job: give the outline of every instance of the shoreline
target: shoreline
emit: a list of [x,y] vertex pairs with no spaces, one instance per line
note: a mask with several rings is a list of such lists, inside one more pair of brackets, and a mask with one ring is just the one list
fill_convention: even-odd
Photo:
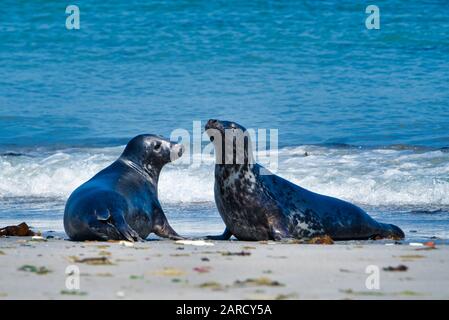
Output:
[[[269,242],[216,241],[193,241],[194,245],[165,240],[150,240],[143,243],[111,242],[73,242],[65,240],[23,237],[0,238],[0,299],[191,299],[195,300],[226,299],[435,299],[449,299],[449,246],[437,244],[435,248],[408,244],[358,242],[354,243],[337,243],[332,245],[293,244]],[[366,285],[367,279],[372,273],[373,267],[377,268],[379,289],[368,289]],[[79,271],[80,290],[70,290],[70,285],[76,275],[76,267]],[[405,265],[406,271],[387,271],[383,268],[394,269]],[[67,277],[66,271],[73,272]],[[66,284],[69,280],[69,289]]]

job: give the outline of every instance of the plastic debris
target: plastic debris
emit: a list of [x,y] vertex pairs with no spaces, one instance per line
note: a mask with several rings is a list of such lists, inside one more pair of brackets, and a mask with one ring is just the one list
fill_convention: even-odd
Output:
[[203,240],[179,240],[174,243],[186,245],[201,246],[214,246],[214,244],[210,242],[207,242]]
[[121,246],[130,247],[134,247],[134,243],[130,242],[131,241],[127,241],[121,240],[123,241],[119,241],[119,243]]
[[34,241],[41,242],[45,242],[48,240],[44,238],[45,237],[39,236],[32,236],[31,240]]

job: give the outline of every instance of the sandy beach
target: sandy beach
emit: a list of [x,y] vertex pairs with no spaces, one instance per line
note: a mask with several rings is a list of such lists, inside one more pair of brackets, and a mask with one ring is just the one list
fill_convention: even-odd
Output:
[[[61,239],[41,239],[33,240],[29,237],[0,238],[0,299],[230,299],[449,299],[449,246],[440,244],[434,248],[410,245],[407,241],[401,244],[373,243],[368,242],[327,245],[294,244],[267,242],[212,241],[183,244],[165,240],[156,240],[133,244],[128,243],[96,242],[77,243]],[[366,287],[367,278],[373,274],[367,272],[367,266],[369,272],[377,268],[379,289]],[[73,289],[72,284],[79,269],[79,290]],[[397,268],[402,271],[386,271],[390,266],[393,270]]]

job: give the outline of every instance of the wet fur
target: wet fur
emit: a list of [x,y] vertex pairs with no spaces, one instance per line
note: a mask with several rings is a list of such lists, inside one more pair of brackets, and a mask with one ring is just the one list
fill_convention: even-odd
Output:
[[[396,226],[377,222],[360,208],[343,200],[315,193],[307,190],[273,174],[267,174],[268,170],[255,163],[245,164],[215,164],[215,184],[214,191],[217,208],[226,226],[225,232],[220,236],[211,236],[210,239],[228,239],[233,235],[240,240],[258,241],[263,240],[278,240],[291,238],[304,239],[327,235],[336,240],[387,238],[404,238],[404,233]],[[228,126],[227,121],[222,126]],[[263,169],[265,174],[261,174]]]
[[144,145],[150,141],[159,140],[168,145],[168,141],[159,137],[147,135],[133,138],[138,141],[130,142],[121,157],[111,165],[100,172],[73,192],[67,202],[64,217],[64,227],[71,240],[79,241],[88,240],[120,240],[125,239],[131,241],[145,239],[152,232],[162,237],[167,237],[177,239],[181,238],[170,226],[161,207],[157,195],[157,185],[160,172],[164,164],[169,162],[170,150],[162,150],[159,155],[162,161],[154,161],[155,157],[151,153],[151,146]]

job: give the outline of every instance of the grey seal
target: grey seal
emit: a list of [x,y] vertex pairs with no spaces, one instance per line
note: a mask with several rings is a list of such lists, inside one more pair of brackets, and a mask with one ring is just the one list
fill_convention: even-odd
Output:
[[116,161],[79,187],[72,193],[66,204],[64,215],[64,228],[70,239],[75,241],[94,240],[127,240],[132,241],[144,239],[152,232],[161,237],[176,239],[182,239],[169,224],[158,199],[158,181],[161,170],[164,165],[180,157],[184,151],[182,145],[172,143],[168,140],[160,136],[147,134],[137,136],[130,140],[120,157]]
[[270,173],[267,169],[253,161],[250,136],[244,127],[234,122],[222,121],[212,119],[207,122],[205,129],[214,145],[216,157],[214,195],[217,208],[226,226],[224,233],[218,236],[208,236],[207,239],[226,240],[233,236],[240,240],[254,241],[267,240],[279,240],[291,238],[300,239],[310,239],[315,237],[328,236],[335,240],[375,239],[379,237],[400,239],[405,237],[403,231],[395,225],[377,222],[358,206],[336,198],[312,192],[274,174]]

